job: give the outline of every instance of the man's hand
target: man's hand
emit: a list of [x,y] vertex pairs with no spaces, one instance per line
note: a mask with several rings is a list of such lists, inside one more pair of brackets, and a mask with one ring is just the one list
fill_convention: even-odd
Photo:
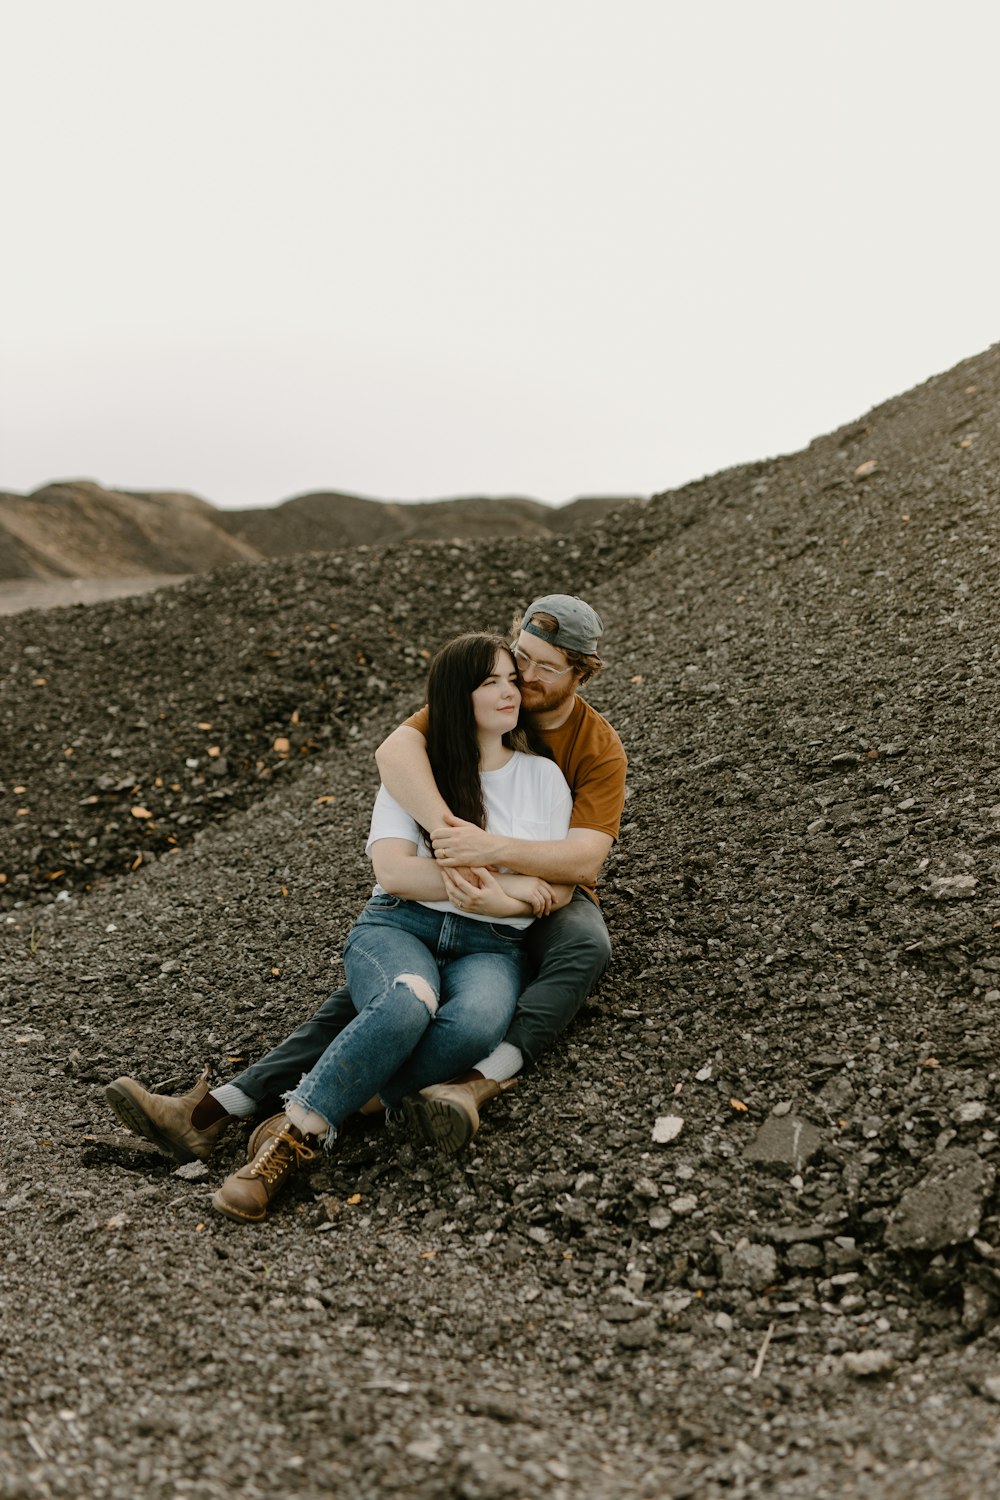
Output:
[[431,837],[435,857],[439,864],[452,867],[479,867],[495,863],[495,840],[486,832],[473,823],[460,819],[449,813],[445,818],[444,824],[432,830]]

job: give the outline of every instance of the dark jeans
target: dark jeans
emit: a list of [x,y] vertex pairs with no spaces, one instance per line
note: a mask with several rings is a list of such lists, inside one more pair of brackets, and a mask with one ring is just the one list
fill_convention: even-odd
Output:
[[[571,1021],[607,967],[611,954],[610,940],[601,910],[578,889],[567,906],[531,926],[524,944],[534,976],[520,996],[505,1040],[519,1048],[530,1066]],[[333,1039],[357,1014],[347,987],[335,990],[314,1014],[259,1062],[230,1081],[258,1103],[292,1090],[321,1057]]]

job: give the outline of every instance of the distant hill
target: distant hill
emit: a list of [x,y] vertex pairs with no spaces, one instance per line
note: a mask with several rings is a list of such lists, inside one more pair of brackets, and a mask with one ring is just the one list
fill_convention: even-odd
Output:
[[560,536],[623,503],[623,498],[582,498],[557,509],[522,497],[474,497],[405,504],[331,492],[308,493],[267,509],[223,510],[196,496],[180,492],[136,492],[106,489],[92,481],[70,481],[46,486],[28,496],[0,491],[0,581],[116,578],[200,573],[231,563],[405,540],[474,539],[517,536]]

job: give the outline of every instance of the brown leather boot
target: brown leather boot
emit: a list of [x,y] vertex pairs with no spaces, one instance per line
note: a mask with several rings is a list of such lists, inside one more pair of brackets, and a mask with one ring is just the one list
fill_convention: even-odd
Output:
[[283,1111],[266,1119],[255,1127],[248,1138],[246,1156],[247,1164],[251,1163],[267,1142],[281,1131],[288,1123],[287,1117]]
[[190,1121],[195,1106],[209,1091],[207,1066],[193,1088],[181,1096],[168,1096],[149,1092],[128,1075],[118,1078],[105,1089],[106,1098],[117,1119],[131,1132],[146,1139],[166,1154],[183,1163],[208,1159],[222,1135],[233,1122],[233,1117],[226,1115],[205,1129],[197,1129]]
[[445,1155],[454,1155],[469,1143],[479,1128],[480,1121],[479,1108],[483,1103],[517,1085],[517,1079],[511,1079],[500,1082],[488,1079],[476,1079],[466,1082],[433,1085],[403,1099],[401,1106],[410,1132]]
[[285,1118],[281,1116],[281,1126],[267,1138],[251,1162],[229,1176],[212,1197],[212,1204],[221,1213],[240,1222],[258,1222],[264,1219],[273,1199],[304,1162],[312,1160],[316,1154],[316,1137],[304,1135]]

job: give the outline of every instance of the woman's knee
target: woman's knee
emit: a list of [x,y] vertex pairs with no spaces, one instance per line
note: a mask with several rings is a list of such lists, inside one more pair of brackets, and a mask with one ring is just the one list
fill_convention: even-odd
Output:
[[432,1018],[437,1014],[439,999],[433,987],[427,980],[418,974],[410,973],[401,973],[394,978],[392,988],[405,987],[427,1008]]

